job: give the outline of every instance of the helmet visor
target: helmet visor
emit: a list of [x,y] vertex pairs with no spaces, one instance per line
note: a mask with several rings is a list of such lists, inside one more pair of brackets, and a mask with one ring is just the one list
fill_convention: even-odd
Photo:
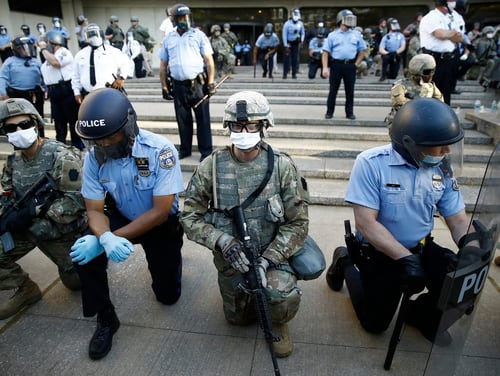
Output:
[[357,23],[357,17],[354,15],[346,15],[348,16],[343,16],[341,20],[341,24],[343,24],[347,26],[348,27],[356,27]]

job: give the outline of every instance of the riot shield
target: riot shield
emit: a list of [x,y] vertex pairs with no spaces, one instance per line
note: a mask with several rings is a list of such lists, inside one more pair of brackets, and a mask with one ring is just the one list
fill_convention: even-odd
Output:
[[464,348],[479,302],[496,249],[499,245],[500,221],[500,201],[498,197],[500,182],[500,143],[498,143],[490,156],[471,218],[470,226],[474,227],[475,233],[466,237],[459,243],[458,261],[455,269],[446,275],[438,304],[438,309],[443,312],[439,330],[447,330],[452,338],[452,342],[449,346],[443,347],[432,345],[426,364],[425,375],[454,375],[460,362]]

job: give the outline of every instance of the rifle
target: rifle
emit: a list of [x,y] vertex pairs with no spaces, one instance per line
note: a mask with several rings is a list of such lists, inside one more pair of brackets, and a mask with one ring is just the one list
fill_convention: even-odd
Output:
[[[205,95],[192,107],[196,108],[200,105],[207,99],[209,98],[209,95],[207,94]],[[218,89],[222,84],[225,80],[229,78],[229,75],[225,75],[215,86],[215,89]]]
[[50,174],[46,172],[20,199],[5,208],[0,218],[0,228],[2,233],[0,236],[0,242],[2,240],[4,252],[8,252],[15,247],[13,238],[9,231],[7,231],[7,219],[15,212],[25,208],[28,203],[34,202],[36,208],[41,206],[38,216],[43,216],[53,202],[59,195],[57,184]]
[[264,333],[265,337],[271,356],[273,364],[275,376],[279,376],[280,372],[273,346],[273,342],[280,340],[272,331],[272,323],[266,298],[262,289],[262,282],[256,266],[257,254],[253,246],[248,230],[243,208],[239,205],[234,207],[230,210],[235,223],[238,235],[243,244],[244,253],[251,262],[249,266],[249,271],[243,275],[248,288],[255,298],[258,317],[260,325]]
[[406,317],[406,313],[411,295],[407,293],[404,293],[402,299],[399,311],[394,328],[393,332],[391,336],[384,364],[384,369],[389,370],[392,364],[392,361],[398,344],[401,338],[404,321]]

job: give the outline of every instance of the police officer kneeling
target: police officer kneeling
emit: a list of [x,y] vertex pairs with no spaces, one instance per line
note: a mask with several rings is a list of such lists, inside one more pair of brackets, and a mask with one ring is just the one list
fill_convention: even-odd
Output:
[[85,317],[97,316],[97,328],[90,342],[88,355],[93,359],[101,359],[111,350],[113,334],[118,330],[120,323],[110,298],[106,268],[109,259],[114,262],[124,262],[134,250],[133,242],[141,244],[144,250],[152,280],[152,289],[158,301],[168,305],[176,303],[181,294],[181,252],[183,232],[178,220],[178,193],[183,191],[183,181],[176,149],[166,138],[138,128],[136,120],[136,113],[126,96],[116,89],[104,88],[91,92],[80,107],[76,131],[89,150],[84,160],[82,194],[85,200],[91,233],[79,239],[73,246],[70,254],[82,281],[82,295],[83,313]]
[[411,300],[407,309],[406,322],[418,328],[426,339],[443,346],[450,344],[452,339],[447,329],[453,322],[441,323],[442,311],[438,310],[437,305],[445,276],[456,263],[457,254],[434,243],[431,233],[434,226],[434,214],[438,211],[445,221],[456,244],[468,231],[469,222],[460,190],[453,176],[448,155],[451,144],[458,144],[465,137],[457,116],[449,106],[434,98],[417,98],[402,106],[397,113],[390,130],[391,144],[364,151],[357,158],[352,171],[345,200],[353,205],[357,239],[361,245],[355,249],[337,248],[326,276],[329,287],[335,291],[341,290],[345,278],[353,306],[363,328],[372,333],[381,333],[387,329],[397,308],[402,293],[409,295],[420,293],[426,286],[428,291]]

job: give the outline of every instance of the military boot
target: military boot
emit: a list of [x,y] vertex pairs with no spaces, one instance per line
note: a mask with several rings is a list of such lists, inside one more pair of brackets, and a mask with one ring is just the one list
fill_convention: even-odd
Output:
[[273,330],[278,337],[279,337],[279,341],[273,342],[273,346],[275,353],[278,358],[284,358],[289,356],[292,352],[292,341],[289,333],[288,324],[281,324],[273,323]]
[[29,278],[27,278],[14,294],[3,307],[0,308],[0,319],[5,319],[12,316],[18,312],[23,308],[33,304],[40,300],[42,296],[41,292],[39,288],[36,283]]

